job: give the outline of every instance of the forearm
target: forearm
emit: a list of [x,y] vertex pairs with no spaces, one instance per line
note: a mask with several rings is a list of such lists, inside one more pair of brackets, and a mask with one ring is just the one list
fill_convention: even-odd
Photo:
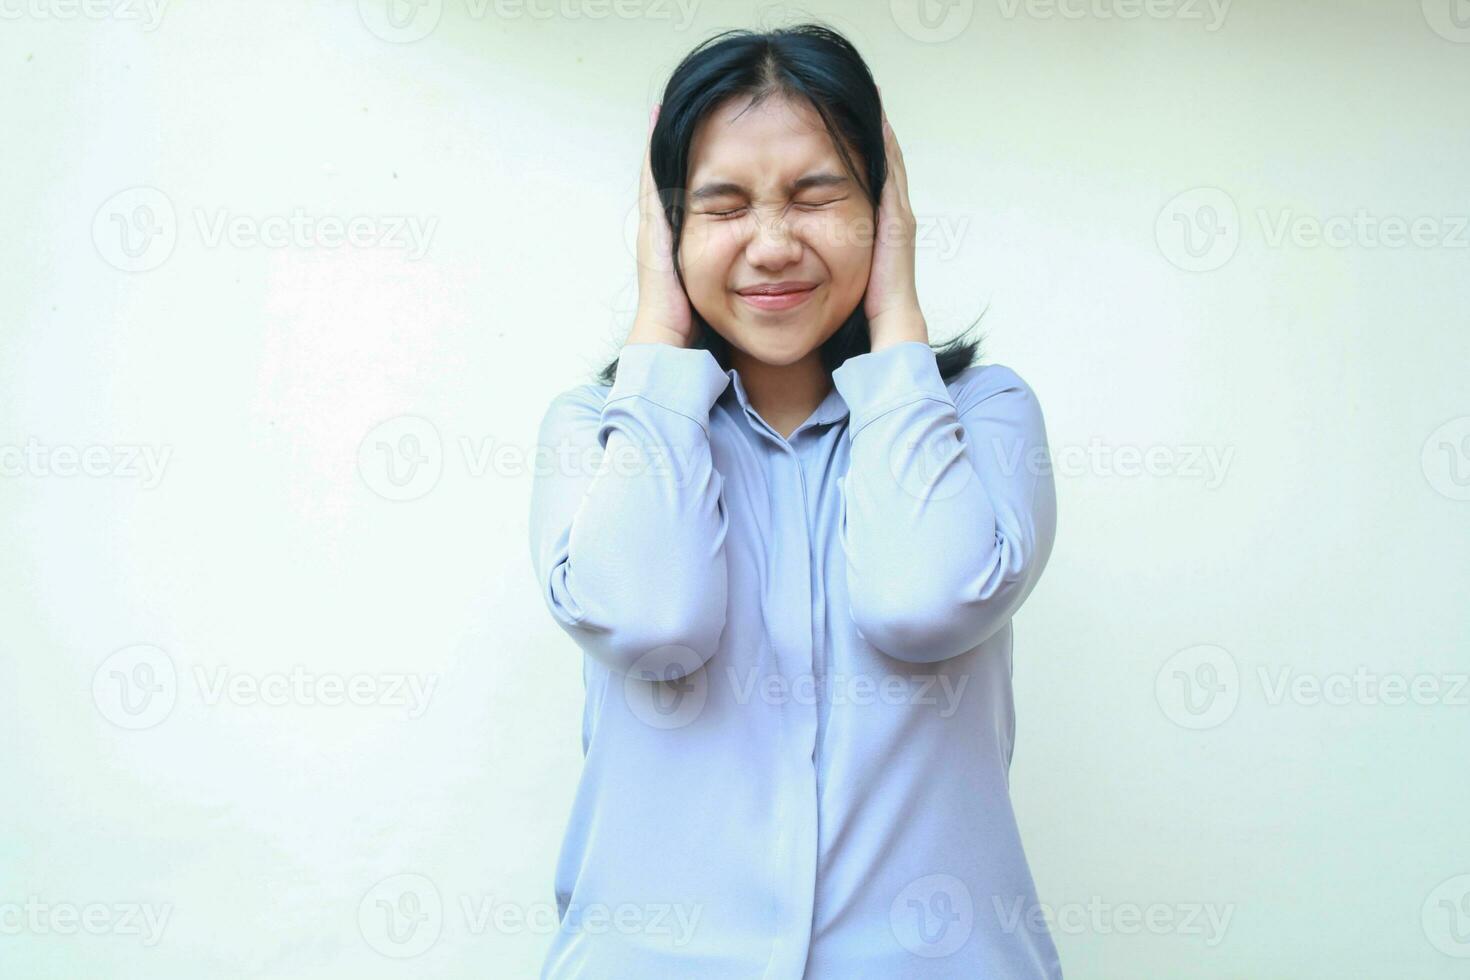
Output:
[[[625,348],[617,381],[596,416],[580,422],[580,438],[600,452],[595,473],[579,487],[553,474],[539,480],[533,498],[533,551],[545,599],[555,618],[590,655],[620,671],[646,671],[669,679],[695,669],[712,655],[725,622],[726,572],[723,546],[728,523],[719,499],[723,481],[713,465],[708,432],[709,409],[726,379],[709,353],[653,344]],[[544,426],[543,438],[555,439],[558,425]]]
[[850,407],[850,468],[844,483],[844,539],[852,619],[868,641],[891,656],[919,663],[945,659],[975,648],[1006,624],[1032,588],[1050,552],[1055,520],[1055,500],[1049,472],[1034,466],[1036,448],[1045,453],[1045,433],[1030,390],[1005,368],[991,368],[1015,382],[996,384],[984,401],[961,412],[940,377],[932,350],[925,344],[899,344],[848,362],[833,375]]

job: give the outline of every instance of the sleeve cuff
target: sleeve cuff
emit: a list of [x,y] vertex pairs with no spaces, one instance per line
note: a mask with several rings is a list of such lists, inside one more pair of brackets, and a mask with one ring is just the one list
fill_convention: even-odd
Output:
[[706,349],[682,348],[659,342],[624,345],[619,355],[616,376],[605,404],[627,397],[636,396],[696,421],[708,434],[708,418],[712,406],[729,384],[729,376],[720,367],[712,352]]
[[849,410],[849,432],[853,438],[868,424],[889,411],[918,400],[929,399],[941,401],[953,407],[953,399],[939,371],[936,354],[928,344],[918,341],[905,341],[880,350],[850,357],[832,372],[833,383]]

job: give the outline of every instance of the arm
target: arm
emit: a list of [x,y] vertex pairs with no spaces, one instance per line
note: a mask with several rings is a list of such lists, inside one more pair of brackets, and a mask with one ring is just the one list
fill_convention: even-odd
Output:
[[673,680],[701,667],[713,654],[725,624],[727,589],[724,543],[728,520],[719,499],[723,479],[713,466],[708,431],[710,409],[729,381],[710,352],[659,343],[631,343],[622,348],[616,380],[603,402],[593,390],[575,388],[554,398],[540,425],[530,512],[531,559],[542,596],[557,623],[592,657],[616,672]]
[[833,372],[833,381],[849,408],[850,468],[843,485],[844,519],[842,527],[852,619],[866,640],[889,656],[916,664],[940,661],[972,650],[1007,624],[1035,585],[1049,557],[1055,535],[1056,503],[1042,413],[1031,389],[1009,368],[993,366],[966,374],[964,385],[952,396],[939,374],[935,353],[925,342],[909,341],[851,358]]

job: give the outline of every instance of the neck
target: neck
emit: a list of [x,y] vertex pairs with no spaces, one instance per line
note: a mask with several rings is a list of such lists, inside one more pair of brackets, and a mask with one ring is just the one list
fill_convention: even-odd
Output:
[[819,350],[815,350],[799,361],[789,365],[773,365],[762,362],[733,347],[730,352],[730,363],[738,372],[752,408],[773,429],[785,438],[810,417],[832,389],[831,377],[822,364]]

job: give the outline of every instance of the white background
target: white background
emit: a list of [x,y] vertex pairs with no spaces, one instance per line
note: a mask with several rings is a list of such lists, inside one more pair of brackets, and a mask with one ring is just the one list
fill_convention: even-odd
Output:
[[[8,978],[533,977],[548,940],[552,872],[580,761],[580,655],[541,605],[525,547],[530,453],[545,404],[614,354],[636,300],[628,224],[650,106],[681,54],[715,30],[823,19],[852,37],[883,86],[921,224],[920,289],[935,340],[949,336],[986,307],[987,358],[1015,368],[1040,395],[1058,468],[1060,532],[1048,572],[1017,620],[1014,797],[1029,857],[1069,977],[1454,977],[1470,965],[1470,809],[1467,627],[1470,623],[1470,198],[1467,193],[1470,6],[1458,0],[1187,3],[1084,0],[934,4],[923,21],[910,3],[758,5],[660,2],[402,5],[391,22],[384,3],[194,0],[165,7],[0,0],[0,196],[0,796],[0,975]],[[384,908],[410,895],[420,930],[387,935]],[[337,244],[330,223],[361,219],[357,244]],[[355,702],[328,704],[336,685],[363,685]],[[316,230],[274,239],[296,212]],[[1427,701],[1379,694],[1385,678]]]

